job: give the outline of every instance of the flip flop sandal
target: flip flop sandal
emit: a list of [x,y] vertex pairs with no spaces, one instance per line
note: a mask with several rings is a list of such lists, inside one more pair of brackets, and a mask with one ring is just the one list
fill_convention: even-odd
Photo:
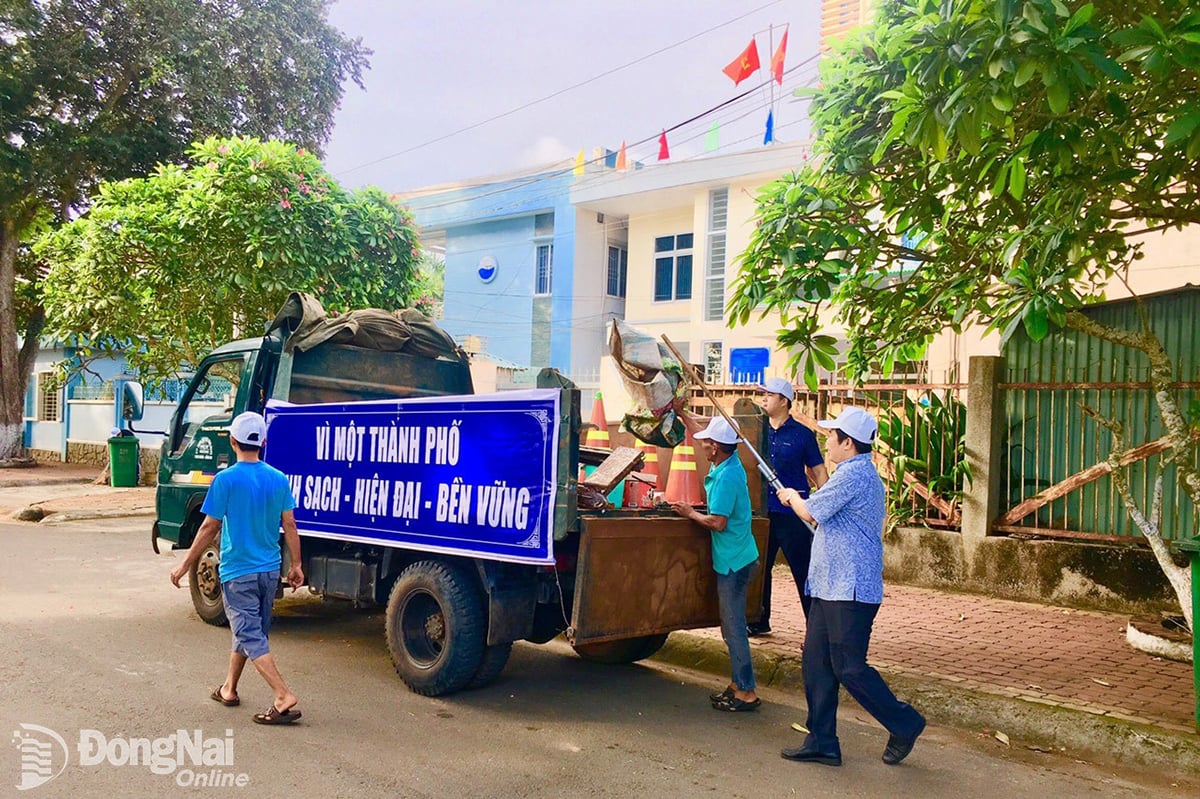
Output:
[[735,697],[732,697],[712,703],[712,707],[716,710],[728,712],[744,712],[757,710],[762,705],[761,698],[757,698],[750,702],[746,702]]
[[727,687],[722,691],[713,693],[709,695],[710,701],[714,703],[733,698],[734,696],[734,692],[732,688]]
[[211,699],[227,707],[235,707],[240,705],[240,698],[236,696],[232,699],[226,699],[221,692],[221,686],[217,686],[210,695]]
[[291,724],[298,720],[302,717],[302,713],[298,709],[292,708],[281,711],[275,708],[273,704],[264,712],[253,715],[253,722],[266,725],[284,725]]

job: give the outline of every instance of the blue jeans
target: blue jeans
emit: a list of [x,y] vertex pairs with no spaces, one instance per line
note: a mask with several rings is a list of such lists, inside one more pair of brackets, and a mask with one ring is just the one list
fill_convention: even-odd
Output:
[[906,738],[912,738],[922,730],[925,722],[923,716],[908,704],[897,699],[879,674],[866,661],[873,623],[880,605],[850,601],[833,601],[813,598],[807,626],[802,665],[808,711],[806,726],[811,731],[805,743],[827,753],[840,752],[836,728],[839,686],[843,686],[856,701],[891,733]]
[[730,654],[732,683],[741,691],[753,691],[756,686],[750,650],[746,619],[747,594],[750,579],[757,569],[757,560],[740,569],[729,573],[716,575],[722,635]]
[[222,583],[224,603],[232,634],[232,651],[239,653],[251,660],[255,660],[269,652],[268,636],[271,623],[273,604],[281,573],[275,570],[244,575]]

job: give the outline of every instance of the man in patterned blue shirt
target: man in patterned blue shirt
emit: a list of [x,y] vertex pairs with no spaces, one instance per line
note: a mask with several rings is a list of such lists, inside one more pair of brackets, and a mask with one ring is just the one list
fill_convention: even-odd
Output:
[[826,484],[805,500],[792,488],[779,491],[780,500],[808,523],[816,525],[806,591],[812,597],[802,663],[810,731],[801,747],[780,752],[785,759],[836,766],[842,763],[836,728],[839,684],[891,733],[882,758],[889,765],[899,764],[909,753],[925,727],[925,718],[909,705],[898,700],[880,676],[866,661],[873,622],[883,599],[883,555],[882,536],[885,513],[885,489],[873,463],[871,449],[878,427],[873,417],[860,407],[847,407],[836,419],[817,423],[831,432],[826,456],[838,468]]

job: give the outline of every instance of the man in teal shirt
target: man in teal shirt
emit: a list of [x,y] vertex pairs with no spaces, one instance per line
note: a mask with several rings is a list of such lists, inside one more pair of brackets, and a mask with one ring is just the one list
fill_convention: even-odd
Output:
[[246,662],[250,661],[274,692],[274,700],[267,710],[253,717],[260,724],[291,724],[301,717],[296,698],[282,677],[269,650],[268,637],[274,598],[279,583],[281,564],[279,531],[282,524],[291,562],[286,579],[294,590],[305,581],[300,562],[300,543],[293,512],[295,505],[288,480],[281,472],[260,460],[260,452],[266,438],[266,421],[257,413],[247,412],[235,417],[230,426],[230,438],[238,463],[216,475],[200,510],[206,515],[183,562],[170,574],[175,587],[222,529],[220,567],[223,601],[234,637],[226,681],[211,692],[211,699],[229,707],[241,704],[236,688]]
[[[715,417],[705,429],[694,433],[711,466],[704,482],[708,514],[703,514],[687,503],[673,503],[674,511],[711,531],[713,564],[716,574],[722,633],[730,653],[732,680],[725,690],[710,697],[714,709],[730,712],[753,711],[762,704],[757,695],[745,616],[749,583],[757,568],[758,552],[751,528],[751,507],[746,473],[736,453],[739,434],[723,417]],[[698,428],[698,423],[689,416],[682,416],[689,428]]]

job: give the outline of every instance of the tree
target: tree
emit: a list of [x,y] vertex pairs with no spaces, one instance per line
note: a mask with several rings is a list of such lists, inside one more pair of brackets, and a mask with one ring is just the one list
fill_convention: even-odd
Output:
[[[876,23],[826,61],[810,112],[817,132],[812,164],[764,189],[758,201],[758,222],[729,305],[733,320],[744,322],[752,313],[777,311],[784,319],[779,341],[793,350],[792,362],[814,384],[818,367],[832,368],[838,355],[833,338],[818,332],[830,313],[847,329],[850,343],[846,357],[853,372],[917,356],[936,333],[980,324],[1007,334],[1020,325],[1037,341],[1054,325],[1064,325],[1143,352],[1151,363],[1154,394],[1172,445],[1166,456],[1194,504],[1200,497],[1196,439],[1171,384],[1176,378],[1162,345],[1149,329],[1123,332],[1096,324],[1077,310],[1140,257],[1140,236],[1200,221],[1200,15],[1183,0],[1134,0],[1068,4],[1057,0],[888,0],[879,10]],[[1189,606],[1187,573],[1175,566],[1149,518],[1139,513],[1118,469],[1115,481],[1185,606]]]
[[293,289],[312,292],[330,309],[407,306],[417,292],[417,240],[411,216],[377,188],[348,193],[329,178],[316,156],[292,145],[249,138],[211,139],[190,149],[188,166],[160,165],[150,177],[102,184],[87,214],[45,235],[34,248],[48,268],[43,287],[50,332],[62,338],[81,337],[85,358],[120,350],[146,380],[176,377],[180,366],[195,366],[207,351],[237,336],[259,335]]
[[28,245],[42,224],[58,224],[81,212],[99,181],[147,174],[158,163],[177,160],[191,143],[211,135],[250,135],[289,139],[315,153],[328,138],[346,79],[360,83],[368,52],[358,40],[350,41],[327,23],[327,0],[0,0],[0,462],[22,454],[24,394],[43,324],[38,265],[29,258]]
[[442,317],[444,310],[445,278],[445,260],[424,251],[417,265],[417,285],[414,292],[413,307],[421,311],[432,318],[437,319]]

